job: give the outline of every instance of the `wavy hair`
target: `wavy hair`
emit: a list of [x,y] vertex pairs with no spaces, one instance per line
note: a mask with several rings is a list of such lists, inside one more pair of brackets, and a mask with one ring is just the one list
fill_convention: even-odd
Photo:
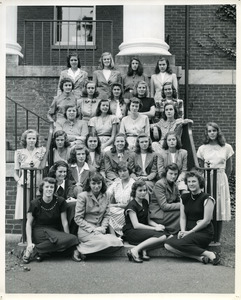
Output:
[[141,81],[137,81],[135,85],[134,84],[133,93],[134,97],[138,97],[138,93],[137,89],[139,85],[140,84],[144,84],[146,87],[146,92],[144,96],[144,98],[145,96],[146,98],[149,93],[149,89],[148,84],[143,80],[139,80]]
[[172,163],[170,164],[169,165],[165,167],[165,171],[164,172],[163,171],[161,175],[162,179],[164,177],[166,177],[168,170],[175,171],[177,171],[177,174],[176,181],[178,177],[180,172],[177,164],[176,163]]
[[78,109],[77,109],[76,105],[69,105],[65,107],[64,117],[67,119],[67,111],[69,108],[73,108],[73,106],[76,110],[76,119],[78,119],[79,115]]
[[121,89],[121,92],[119,98],[119,102],[120,104],[124,104],[125,103],[124,100],[123,93],[124,95],[123,86],[123,85],[119,83],[113,83],[111,86],[111,94],[110,99],[113,100],[114,100],[113,88],[117,86]]
[[140,99],[136,97],[132,97],[127,105],[127,110],[130,110],[130,106],[132,103],[137,104],[139,104],[139,111],[140,109],[143,105]]
[[147,189],[147,186],[145,182],[146,181],[140,180],[138,180],[133,183],[130,195],[134,200],[136,196],[136,192],[137,188],[141,187],[146,186]]
[[149,145],[148,146],[147,151],[148,153],[152,153],[153,151],[152,147],[152,143],[151,139],[147,134],[143,133],[139,134],[136,140],[135,149],[135,153],[140,154],[141,152],[141,148],[139,142],[141,138],[148,138]]
[[[96,116],[100,116],[102,113],[102,111],[100,109],[101,104],[104,102],[108,102],[109,103],[109,100],[107,99],[101,99],[98,104],[96,110]],[[110,104],[109,104],[109,108],[107,112],[107,114],[111,115],[112,113],[110,109]]]
[[203,176],[201,176],[201,175],[198,171],[194,170],[190,171],[189,171],[185,174],[185,178],[184,181],[187,186],[187,179],[191,177],[196,177],[198,179],[199,185],[201,189],[204,188],[205,184],[205,180]]
[[169,131],[165,136],[163,142],[162,148],[166,150],[170,149],[169,148],[167,143],[167,139],[170,135],[174,135],[176,139],[176,149],[178,150],[182,148],[182,145],[180,137],[179,137],[175,131]]
[[165,61],[167,65],[167,67],[165,71],[166,72],[169,74],[172,74],[172,68],[171,70],[169,60],[164,57],[160,57],[157,62],[155,69],[155,74],[159,74],[160,73],[159,62],[161,61]]
[[132,63],[134,60],[138,62],[139,64],[137,69],[136,72],[137,75],[140,76],[143,74],[143,66],[140,60],[136,57],[132,57],[129,63],[128,67],[127,76],[133,76],[134,72],[132,68]]
[[71,54],[70,52],[66,59],[67,63],[67,67],[70,68],[71,68],[70,62],[70,58],[73,57],[77,57],[78,61],[78,68],[81,68],[81,64],[79,55],[75,52],[72,52]]
[[124,151],[127,150],[129,145],[127,141],[126,136],[124,133],[120,133],[119,131],[118,135],[117,133],[114,139],[113,145],[110,150],[112,154],[113,153],[117,153],[116,147],[115,144],[116,138],[121,137],[123,137],[125,141],[124,150]]
[[76,152],[76,151],[80,150],[84,150],[86,155],[85,162],[89,161],[88,160],[89,154],[89,150],[83,145],[77,145],[73,147],[70,152],[70,156],[68,160],[68,163],[71,164],[75,164],[77,163]]
[[24,131],[21,136],[21,141],[20,141],[22,146],[25,148],[27,147],[27,141],[26,141],[28,133],[29,134],[35,134],[36,138],[35,148],[36,147],[40,146],[39,145],[39,133],[35,130],[31,129],[27,129],[29,130]]
[[110,56],[110,67],[108,68],[113,69],[114,69],[114,61],[111,53],[109,52],[106,52],[102,53],[102,54],[99,60],[100,69],[104,70],[102,69],[104,69],[103,58],[105,56]]
[[82,91],[82,97],[88,97],[87,89],[87,85],[90,84],[90,83],[95,85],[95,91],[93,95],[93,98],[97,98],[99,96],[99,92],[97,90],[96,84],[92,81],[85,81]]
[[95,150],[96,153],[101,154],[101,142],[99,137],[97,133],[95,132],[91,132],[86,135],[85,144],[85,145],[88,150],[88,139],[91,137],[97,138],[97,146]]
[[39,190],[41,197],[43,194],[43,187],[45,183],[55,184],[53,185],[56,186],[56,179],[51,177],[46,177],[44,178],[43,179],[39,186]]
[[177,91],[172,82],[165,82],[163,85],[161,93],[162,94],[162,98],[165,99],[166,97],[166,96],[164,92],[164,87],[167,85],[171,85],[172,87],[172,98],[176,100],[177,98]]
[[203,142],[203,144],[209,144],[210,142],[210,138],[208,136],[208,126],[210,126],[216,129],[217,131],[217,141],[219,145],[223,147],[225,145],[226,141],[226,140],[218,124],[214,122],[208,122],[206,125],[204,134],[205,138]]
[[100,193],[104,194],[106,192],[107,188],[106,182],[104,178],[100,173],[95,171],[96,172],[90,172],[89,176],[84,186],[83,191],[85,191],[90,192],[91,190],[90,183],[92,180],[96,182],[97,182],[101,181],[102,183],[102,187]]
[[64,83],[69,82],[72,84],[72,91],[74,88],[74,84],[71,78],[69,77],[65,77],[62,79],[61,80],[59,84],[60,89],[63,93],[63,87]]
[[65,131],[61,130],[59,130],[55,132],[53,136],[52,143],[52,147],[57,149],[56,141],[56,137],[57,138],[60,136],[64,136],[65,141],[64,142],[64,147],[66,148],[70,146],[70,142],[68,141],[68,137]]
[[169,103],[165,103],[163,113],[162,111],[162,116],[165,121],[167,120],[167,115],[166,117],[165,110],[166,106],[170,105],[173,106],[174,110],[174,119],[177,119],[178,117],[178,112],[177,108],[174,103],[175,102],[167,102]]
[[48,177],[56,178],[56,172],[59,166],[60,167],[65,167],[67,172],[66,177],[65,179],[69,179],[70,177],[70,172],[68,164],[64,161],[60,160],[58,161],[56,161],[49,170],[48,175]]

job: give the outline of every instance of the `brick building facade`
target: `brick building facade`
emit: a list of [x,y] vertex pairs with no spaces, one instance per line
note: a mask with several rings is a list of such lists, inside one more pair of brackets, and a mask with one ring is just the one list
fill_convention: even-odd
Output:
[[[235,76],[236,62],[215,46],[215,42],[226,48],[234,47],[236,36],[236,24],[231,20],[222,20],[218,18],[217,13],[220,5],[189,5],[190,26],[189,69],[190,73],[189,80],[189,104],[187,108],[188,117],[194,120],[193,132],[196,149],[202,144],[204,127],[208,121],[213,121],[219,124],[228,142],[235,148],[236,104],[236,93]],[[45,118],[49,106],[57,90],[58,77],[61,70],[65,67],[66,49],[60,52],[61,66],[49,68],[45,67],[38,67],[41,61],[37,61],[37,66],[32,67],[24,64],[24,60],[20,60],[20,65],[16,68],[6,68],[6,95],[29,109],[37,112],[41,116]],[[186,101],[184,72],[185,66],[185,6],[165,6],[165,36],[169,38],[170,51],[175,57],[175,65],[183,67],[183,75],[179,83],[180,91],[180,98]],[[118,46],[123,42],[123,6],[96,6],[96,19],[107,20],[113,20],[113,55],[118,54]],[[54,7],[20,6],[18,12],[17,42],[23,47],[23,19],[37,19],[40,15],[42,19],[53,19]],[[6,233],[21,233],[21,228],[19,221],[13,220],[16,188],[16,184],[9,171],[6,180]],[[6,139],[14,150],[13,125],[13,117],[12,119],[13,105],[6,100]],[[108,47],[102,49],[97,37],[94,59],[96,68],[102,51],[109,51]],[[87,58],[87,64],[81,67],[88,71],[90,78],[92,75],[92,69],[89,64],[94,55],[91,51],[91,57]],[[18,125],[18,135],[25,130],[22,116]],[[47,135],[48,127],[42,123],[40,133],[41,137]],[[145,67],[150,77],[154,72],[155,65],[150,65]],[[30,43],[26,48],[26,57],[31,61]],[[44,56],[48,56],[49,48],[45,43]],[[214,80],[217,73],[221,80]],[[109,35],[106,36],[106,44],[108,41]],[[122,73],[126,70],[120,68]],[[200,80],[200,74],[204,74]],[[42,137],[42,143],[46,142]],[[33,127],[35,122],[33,118]]]

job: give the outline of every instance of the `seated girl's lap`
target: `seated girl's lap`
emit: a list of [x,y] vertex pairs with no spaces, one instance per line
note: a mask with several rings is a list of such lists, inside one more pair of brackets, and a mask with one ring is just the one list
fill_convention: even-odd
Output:
[[124,233],[124,236],[127,241],[132,244],[138,244],[152,237],[154,237],[158,238],[165,235],[169,235],[164,231],[158,231],[146,229],[133,229]]

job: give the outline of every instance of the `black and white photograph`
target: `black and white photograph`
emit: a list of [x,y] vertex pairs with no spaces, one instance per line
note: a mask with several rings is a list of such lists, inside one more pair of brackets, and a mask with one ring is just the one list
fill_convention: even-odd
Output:
[[238,39],[241,30],[237,17],[240,13],[240,1],[126,1],[114,2],[88,1],[5,1],[0,2],[1,26],[0,30],[2,66],[2,123],[3,151],[1,168],[2,182],[2,278],[0,294],[3,299],[62,298],[69,296],[78,299],[161,299],[232,299],[240,297],[240,284],[238,284],[240,220],[239,216],[238,191],[238,133],[240,87],[238,77],[240,64]]

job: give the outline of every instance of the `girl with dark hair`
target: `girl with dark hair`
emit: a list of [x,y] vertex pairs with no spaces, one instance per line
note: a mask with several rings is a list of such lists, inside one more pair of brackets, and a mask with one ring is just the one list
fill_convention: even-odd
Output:
[[64,115],[66,107],[70,105],[73,106],[77,106],[77,102],[76,97],[72,92],[74,86],[73,81],[69,78],[62,78],[60,82],[60,87],[63,93],[58,96],[54,97],[54,99],[49,109],[47,116],[48,120],[53,123],[57,122],[61,123],[61,124],[65,122],[66,119],[65,119]]
[[133,95],[139,99],[140,99],[142,105],[139,110],[139,112],[140,114],[148,116],[150,122],[155,115],[156,108],[155,110],[155,102],[153,98],[148,97],[148,92],[149,94],[147,82],[143,81],[139,81],[134,85]]
[[71,143],[71,147],[72,146],[79,143],[84,143],[86,136],[88,133],[88,126],[86,122],[78,119],[78,111],[76,107],[77,106],[67,105],[65,109],[64,118],[65,116],[65,122],[63,123],[56,122],[55,125],[55,131],[62,130],[67,134],[69,142]]
[[160,118],[164,110],[164,106],[166,103],[173,102],[177,109],[179,118],[184,118],[184,109],[183,100],[179,99],[177,99],[177,92],[172,82],[166,82],[163,84],[162,91],[162,98],[160,104],[159,110],[160,114]]
[[203,192],[202,189],[204,186],[204,178],[199,175],[196,171],[191,171],[186,174],[185,180],[190,192],[183,195],[182,194],[180,208],[180,230],[178,235],[168,240],[164,245],[166,249],[176,254],[192,258],[206,264],[210,262],[214,265],[220,264],[220,257],[218,253],[206,250],[209,244],[213,239],[214,232],[213,227],[212,220],[215,201],[211,196]]
[[179,171],[178,166],[174,163],[172,163],[166,167],[161,179],[157,181],[153,189],[153,194],[152,192],[149,208],[150,219],[156,222],[156,223],[164,225],[167,231],[171,234],[175,234],[179,231],[180,225],[179,226],[180,210],[180,194],[178,188],[176,184],[176,179],[177,181]]
[[68,69],[61,72],[58,87],[58,91],[57,95],[60,95],[62,91],[60,87],[61,80],[64,78],[69,77],[73,82],[73,92],[78,100],[81,97],[82,93],[82,88],[85,81],[88,80],[88,74],[87,72],[80,69],[81,67],[79,55],[76,53],[70,53],[67,57],[67,67]]
[[81,145],[76,145],[71,149],[70,156],[69,161],[68,159],[69,166],[72,176],[76,183],[77,189],[76,188],[77,194],[83,191],[83,186],[84,186],[89,176],[90,172],[95,171],[95,168],[90,165],[88,165],[87,160],[88,162],[89,153],[88,149],[85,146]]
[[23,263],[29,263],[32,257],[36,257],[37,261],[42,261],[44,257],[49,254],[62,253],[63,255],[72,254],[72,259],[77,262],[81,260],[78,256],[78,251],[75,249],[79,242],[76,236],[69,233],[69,229],[66,214],[67,204],[64,198],[56,196],[54,194],[56,180],[53,178],[45,177],[39,187],[40,195],[37,199],[31,201],[27,216],[26,230],[27,242],[27,247],[23,259]]
[[125,223],[124,213],[124,209],[130,201],[130,196],[132,184],[136,181],[130,177],[131,171],[126,161],[120,161],[117,165],[118,178],[116,178],[112,184],[108,187],[107,193],[110,200],[110,219],[109,228],[111,233],[119,236],[123,236],[122,228]]
[[205,167],[218,168],[217,175],[216,211],[217,229],[217,242],[219,242],[221,234],[222,228],[222,221],[229,221],[231,218],[231,207],[229,186],[228,179],[232,171],[232,157],[234,153],[232,146],[226,142],[223,134],[220,128],[217,123],[212,122],[206,123],[205,133],[205,137],[204,144],[200,146],[197,152],[197,156],[201,167]]
[[104,52],[101,56],[99,62],[100,60],[100,70],[97,70],[93,72],[93,82],[96,84],[100,99],[109,99],[109,98],[111,94],[111,85],[116,82],[121,83],[121,76],[120,72],[114,69],[114,61],[112,55],[108,52]]
[[168,234],[165,230],[165,226],[156,223],[149,218],[148,211],[148,203],[146,199],[147,187],[145,181],[139,180],[133,183],[132,188],[131,195],[132,199],[126,207],[124,212],[125,216],[125,221],[126,223],[123,228],[124,237],[129,243],[136,246],[129,250],[128,249],[127,255],[130,261],[133,261],[137,263],[141,263],[145,260],[149,260],[150,258],[147,254],[147,250],[160,247],[163,242],[167,239]]
[[108,184],[111,184],[115,179],[119,177],[118,172],[118,163],[121,161],[128,161],[130,155],[130,151],[128,149],[128,145],[125,134],[121,133],[118,133],[115,137],[113,145],[111,149],[112,150],[106,151],[104,158],[105,166],[106,177]]
[[133,97],[133,92],[135,84],[139,81],[145,81],[149,87],[149,81],[148,76],[143,73],[143,66],[141,62],[138,58],[134,57],[130,60],[129,64],[127,74],[122,77],[122,80],[124,89],[124,93],[125,97],[129,99]]
[[93,172],[95,173],[91,173],[87,181],[83,192],[78,195],[75,212],[75,223],[79,226],[78,231],[78,238],[80,242],[77,248],[80,253],[84,255],[87,254],[95,253],[108,248],[112,248],[123,247],[123,242],[115,236],[111,234],[106,233],[109,224],[110,214],[109,201],[106,192],[106,186],[104,178],[97,172]]
[[178,134],[177,135],[181,137],[183,124],[192,123],[194,122],[190,119],[186,119],[178,118],[178,113],[176,107],[173,102],[169,102],[171,103],[166,103],[164,106],[163,118],[157,123],[151,125],[152,132],[154,140],[159,140],[159,142],[153,142],[152,145],[154,151],[159,154],[161,151],[165,135],[170,131],[174,131]]
[[147,134],[149,137],[150,131],[150,125],[149,120],[147,116],[139,113],[139,108],[141,107],[141,103],[140,99],[136,98],[131,98],[128,106],[130,113],[130,114],[123,118],[121,122],[120,129],[120,133],[124,133],[127,137],[127,141],[129,145],[129,148],[131,151],[135,149],[135,145],[137,136],[141,133],[143,132]]
[[80,119],[84,121],[88,124],[88,122],[91,118],[95,116],[96,114],[97,107],[100,100],[98,97],[99,94],[96,87],[95,83],[92,81],[86,81],[83,88],[82,97],[78,100],[77,101],[77,106],[79,111],[80,117]]
[[53,162],[55,162],[61,160],[65,161],[66,162],[68,161],[70,154],[70,149],[71,151],[70,145],[67,134],[62,130],[59,130],[54,133],[53,138],[52,144],[53,146]]
[[91,118],[88,124],[90,129],[90,132],[96,132],[98,135],[100,139],[101,143],[101,147],[103,151],[106,151],[110,149],[117,131],[117,126],[119,122],[118,118],[115,116],[111,114],[110,108],[110,104],[108,100],[101,100],[98,104],[97,108],[96,115],[95,117]]
[[185,149],[181,149],[182,144],[180,138],[175,131],[169,131],[166,135],[163,142],[162,148],[163,148],[159,154],[157,160],[157,164],[158,174],[160,178],[166,167],[172,163],[176,163],[178,167],[179,171],[179,175],[176,182],[178,187],[179,191],[186,191],[187,189],[186,184],[185,186],[184,180],[187,169],[187,157],[188,153]]
[[178,87],[177,78],[176,74],[172,73],[172,71],[170,67],[168,59],[161,57],[157,62],[155,70],[155,75],[154,73],[151,77],[151,97],[153,97],[154,98],[156,102],[160,102],[162,99],[162,88],[165,82],[171,82],[176,90],[177,91],[178,91]]
[[[35,130],[29,129],[22,134],[21,139],[21,143],[24,149],[19,149],[15,151],[15,155],[14,162],[15,162],[14,169],[14,178],[17,183],[17,189],[15,209],[15,219],[23,219],[23,178],[23,174],[22,167],[30,167],[30,163],[33,163],[34,167],[38,168],[45,155],[46,151],[45,147],[39,147],[39,134]],[[28,170],[27,175],[27,208],[28,210],[30,199],[29,200],[30,195],[30,173]],[[36,173],[36,183],[38,187],[40,179],[40,173],[38,170]]]
[[143,133],[137,137],[136,144],[135,153],[131,153],[129,160],[129,164],[131,171],[132,172],[131,177],[136,180],[141,180],[145,181],[146,185],[147,185],[149,194],[151,194],[157,175],[157,156],[153,151],[151,145],[151,141],[150,137]]
[[101,151],[101,142],[97,134],[93,132],[94,133],[90,133],[86,136],[85,145],[89,151],[89,155],[87,161],[88,165],[90,165],[95,168],[96,171],[100,173],[103,177],[105,177],[105,173],[104,156],[102,152]]
[[129,100],[128,99],[124,99],[123,94],[123,89],[122,84],[118,83],[114,83],[111,87],[110,105],[110,109],[113,115],[116,115],[119,119],[120,121],[127,113],[127,105],[129,102]]

